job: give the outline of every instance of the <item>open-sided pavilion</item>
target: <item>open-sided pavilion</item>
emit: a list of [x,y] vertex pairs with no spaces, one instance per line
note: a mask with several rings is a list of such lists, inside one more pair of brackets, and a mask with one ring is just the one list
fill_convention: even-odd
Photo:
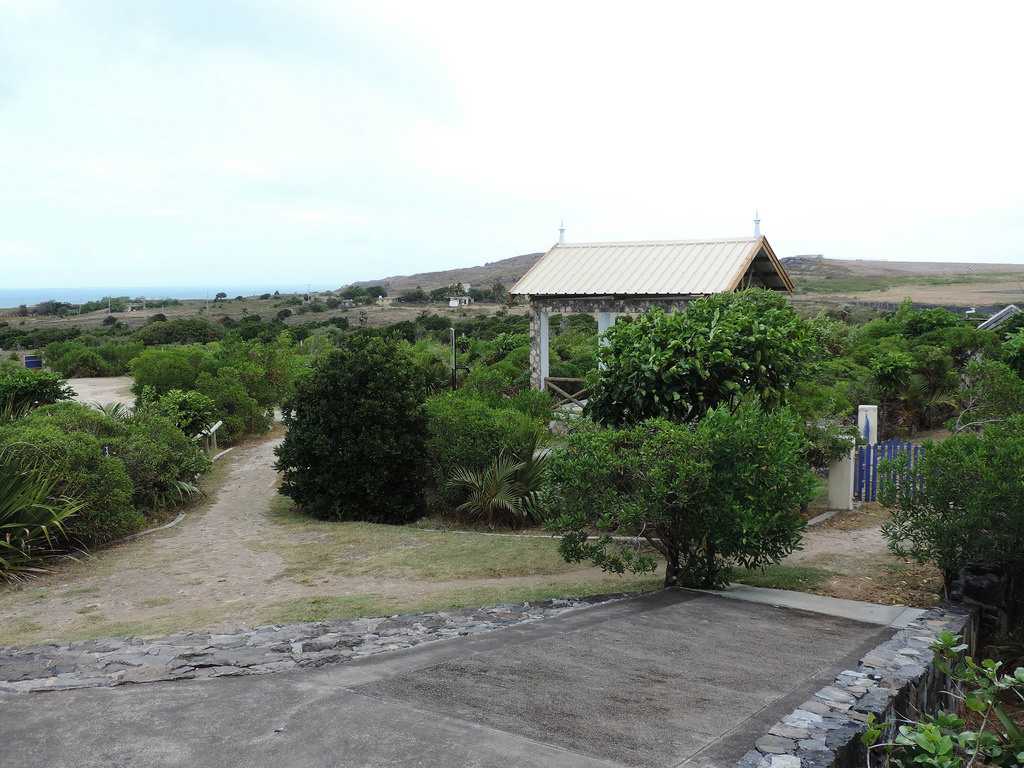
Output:
[[580,243],[557,243],[512,287],[511,294],[528,298],[530,310],[531,356],[531,384],[538,389],[554,388],[561,392],[563,381],[553,381],[549,375],[549,319],[552,314],[596,314],[599,334],[604,333],[619,315],[641,313],[653,307],[660,307],[667,311],[681,310],[694,298],[751,287],[793,292],[793,283],[765,237],[760,235],[750,238],[699,240]]

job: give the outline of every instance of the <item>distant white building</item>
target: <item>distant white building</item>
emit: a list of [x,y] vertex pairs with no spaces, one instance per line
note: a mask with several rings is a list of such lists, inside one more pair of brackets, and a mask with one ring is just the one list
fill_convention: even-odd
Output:
[[448,297],[448,306],[451,308],[457,308],[461,306],[466,306],[472,303],[472,297],[465,295],[453,296]]

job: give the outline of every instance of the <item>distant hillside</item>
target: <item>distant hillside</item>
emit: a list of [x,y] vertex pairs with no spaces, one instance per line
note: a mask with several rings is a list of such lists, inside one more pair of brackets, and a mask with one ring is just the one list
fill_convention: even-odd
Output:
[[798,294],[830,294],[869,299],[876,298],[871,293],[886,293],[885,301],[904,294],[920,301],[934,300],[940,303],[986,304],[1016,299],[1024,289],[1024,265],[926,262],[894,262],[874,260],[846,260],[828,259],[818,255],[803,255],[783,258],[783,263],[796,285]]
[[[990,306],[1024,301],[1024,265],[923,262],[895,262],[875,260],[847,260],[829,259],[819,255],[799,255],[781,259],[797,287],[797,293],[818,301],[831,302],[847,300],[897,302],[908,296],[916,301],[943,304]],[[488,287],[499,280],[509,289],[541,257],[542,253],[531,253],[472,267],[362,281],[359,285],[383,285],[394,295],[418,286],[427,291],[457,282],[470,284],[476,287]]]
[[543,254],[539,253],[531,253],[508,258],[478,266],[401,276],[393,276],[376,280],[362,281],[355,284],[360,286],[383,285],[392,295],[420,287],[427,291],[447,286],[453,283],[467,283],[475,287],[483,288],[492,286],[496,281],[500,281],[506,288],[510,288]]

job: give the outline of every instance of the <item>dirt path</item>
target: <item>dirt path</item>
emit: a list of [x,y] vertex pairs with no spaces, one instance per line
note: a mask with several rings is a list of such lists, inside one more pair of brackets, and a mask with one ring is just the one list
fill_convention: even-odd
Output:
[[103,404],[119,402],[129,406],[134,405],[134,396],[131,390],[134,381],[130,376],[120,377],[70,378],[68,382],[76,394],[74,399],[80,402],[88,404],[98,403]]
[[803,549],[794,553],[784,560],[782,565],[813,568],[828,572],[828,579],[815,591],[835,597],[890,604],[898,603],[924,607],[937,604],[941,585],[941,577],[936,569],[896,557],[890,553],[880,527],[888,517],[885,509],[876,504],[863,504],[857,511],[841,514],[805,533]]
[[228,630],[263,623],[385,613],[516,599],[535,591],[614,592],[637,584],[561,561],[552,541],[503,541],[490,537],[468,537],[396,527],[317,522],[281,513],[273,451],[280,437],[257,440],[232,450],[215,468],[207,483],[212,486],[209,501],[195,509],[176,527],[100,551],[85,560],[60,566],[56,571],[20,587],[0,587],[0,645],[95,636],[164,633],[184,629]]

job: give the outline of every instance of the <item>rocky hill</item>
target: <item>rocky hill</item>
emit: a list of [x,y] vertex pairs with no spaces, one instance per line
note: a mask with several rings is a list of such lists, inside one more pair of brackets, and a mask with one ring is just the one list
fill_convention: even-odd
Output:
[[356,286],[383,285],[391,295],[419,287],[427,291],[457,283],[467,283],[475,287],[490,287],[496,282],[500,282],[508,289],[544,254],[539,253],[530,253],[504,259],[478,266],[400,276],[393,276],[375,280],[356,282]]

